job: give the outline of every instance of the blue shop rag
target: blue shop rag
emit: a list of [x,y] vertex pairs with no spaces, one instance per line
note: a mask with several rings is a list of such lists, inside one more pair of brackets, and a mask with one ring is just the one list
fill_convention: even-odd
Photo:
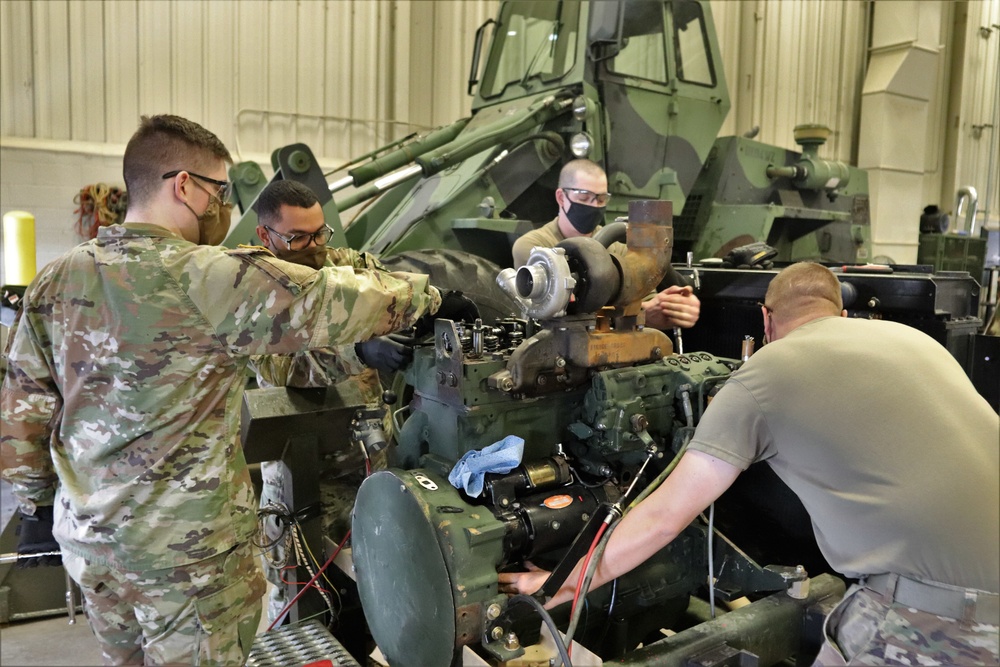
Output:
[[447,478],[454,487],[463,489],[470,497],[478,497],[483,491],[485,473],[507,473],[520,464],[523,455],[524,443],[523,438],[510,434],[502,440],[479,450],[473,450],[466,453],[455,465]]

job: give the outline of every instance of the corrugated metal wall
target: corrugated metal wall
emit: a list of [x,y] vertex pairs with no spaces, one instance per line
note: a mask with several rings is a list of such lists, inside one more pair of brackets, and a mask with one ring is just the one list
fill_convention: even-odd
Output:
[[719,2],[712,5],[720,38],[733,106],[722,132],[740,135],[755,126],[761,127],[756,140],[797,150],[792,134],[793,126],[804,123],[822,123],[834,131],[821,155],[852,162],[856,137],[858,100],[864,72],[869,4],[865,2],[832,2],[825,0],[746,0],[742,2]]
[[9,136],[122,144],[127,142],[140,114],[170,112],[196,119],[217,133],[236,152],[259,155],[296,140],[309,144],[318,155],[345,157],[370,150],[390,138],[393,126],[381,121],[396,120],[422,127],[438,125],[468,114],[471,101],[463,94],[474,28],[496,13],[497,0],[386,2],[375,0],[282,1],[56,0],[4,0],[0,5],[0,59],[2,63],[0,135]]
[[[475,27],[496,14],[497,0],[434,1],[325,0],[3,0],[0,4],[0,136],[124,144],[142,113],[172,112],[195,118],[217,133],[240,159],[265,159],[274,148],[296,141],[307,143],[322,158],[332,161],[361,154],[407,131],[439,125],[468,114],[470,99],[464,94]],[[746,0],[712,5],[734,104],[723,133],[741,133],[760,125],[759,140],[795,149],[791,128],[800,123],[824,122],[835,131],[822,155],[855,163],[860,89],[864,76],[870,3],[817,0]],[[972,127],[991,123],[992,93],[996,88],[996,40],[976,37],[977,26],[998,22],[1000,0],[970,0],[966,57],[963,79],[962,133],[953,147],[957,182],[986,169],[993,130]]]

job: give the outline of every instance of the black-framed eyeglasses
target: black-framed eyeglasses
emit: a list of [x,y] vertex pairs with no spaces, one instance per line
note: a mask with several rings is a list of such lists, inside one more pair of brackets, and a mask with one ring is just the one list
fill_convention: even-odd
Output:
[[303,234],[283,235],[267,225],[263,225],[266,230],[281,239],[285,243],[287,250],[302,250],[314,243],[318,246],[323,246],[332,238],[334,231],[331,227],[325,225],[315,232],[311,233]]
[[607,205],[611,196],[610,193],[597,193],[584,189],[565,187],[561,189],[568,197],[570,193],[576,194],[576,198],[571,198],[571,201],[582,204],[602,207]]
[[230,181],[225,181],[216,179],[201,175],[191,171],[181,169],[179,170],[173,170],[163,174],[162,179],[173,178],[182,172],[186,172],[191,176],[203,181],[213,184],[218,185],[219,189],[214,193],[209,193],[216,197],[223,203],[228,203],[233,191],[233,183]]

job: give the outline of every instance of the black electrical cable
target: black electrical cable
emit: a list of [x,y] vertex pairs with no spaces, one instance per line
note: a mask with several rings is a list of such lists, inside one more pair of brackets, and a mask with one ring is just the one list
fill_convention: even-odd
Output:
[[559,652],[560,658],[564,667],[572,667],[572,665],[566,647],[560,638],[560,634],[557,627],[550,615],[536,598],[522,594],[518,594],[513,596],[510,600],[509,604],[519,601],[526,602],[535,609],[540,616],[552,635],[553,640]]
[[[595,546],[583,573],[583,579],[578,592],[580,602],[585,602],[590,589],[591,584],[612,534],[619,524],[621,517],[616,517],[608,524],[607,529],[600,537],[598,542]],[[572,611],[571,617],[566,634],[566,644],[571,643],[579,623],[584,605],[578,605]]]

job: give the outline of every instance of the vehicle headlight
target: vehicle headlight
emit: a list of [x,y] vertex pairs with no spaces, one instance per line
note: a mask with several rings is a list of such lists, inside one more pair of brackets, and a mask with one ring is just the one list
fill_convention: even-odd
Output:
[[570,140],[570,149],[573,155],[580,159],[588,156],[594,143],[588,133],[582,132],[572,136]]
[[574,98],[572,105],[572,112],[575,119],[579,121],[585,120],[587,115],[587,99],[582,95]]

